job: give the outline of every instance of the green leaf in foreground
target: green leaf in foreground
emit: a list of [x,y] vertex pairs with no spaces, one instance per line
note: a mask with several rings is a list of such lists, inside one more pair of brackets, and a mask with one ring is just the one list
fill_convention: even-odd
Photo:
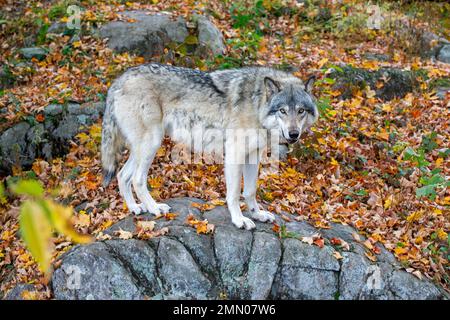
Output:
[[43,196],[44,192],[42,185],[39,181],[35,180],[20,180],[19,182],[11,186],[11,190],[15,193],[21,195],[26,195],[30,196],[39,197]]
[[5,194],[5,189],[3,183],[0,183],[0,205],[5,204],[7,201]]
[[20,225],[20,233],[28,249],[38,264],[39,268],[42,272],[46,273],[50,270],[51,252],[50,241],[52,234],[51,226],[41,205],[36,202],[28,200],[22,204],[21,208],[19,221]]

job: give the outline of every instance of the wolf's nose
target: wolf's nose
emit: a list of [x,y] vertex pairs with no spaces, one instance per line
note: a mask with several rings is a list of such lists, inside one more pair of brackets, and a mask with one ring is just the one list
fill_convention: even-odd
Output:
[[289,131],[289,137],[292,139],[296,139],[298,138],[300,134],[298,130],[293,130]]

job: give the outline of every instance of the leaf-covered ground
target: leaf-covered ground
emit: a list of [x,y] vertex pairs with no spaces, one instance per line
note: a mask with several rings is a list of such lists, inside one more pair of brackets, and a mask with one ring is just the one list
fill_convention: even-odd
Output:
[[[261,176],[259,196],[261,203],[286,219],[306,219],[318,228],[327,228],[330,221],[351,224],[367,237],[367,257],[376,261],[379,242],[392,251],[408,271],[419,277],[429,277],[447,289],[450,285],[449,265],[450,193],[447,186],[450,172],[449,157],[449,99],[439,100],[435,94],[432,84],[450,77],[450,65],[416,57],[411,39],[399,36],[394,28],[366,29],[367,7],[362,2],[347,0],[338,5],[328,1],[311,1],[311,6],[300,5],[295,1],[148,1],[144,4],[121,1],[84,1],[75,2],[83,8],[82,26],[86,30],[111,20],[121,19],[120,11],[137,9],[153,12],[165,11],[189,17],[195,12],[211,14],[215,23],[222,31],[227,42],[228,54],[209,60],[196,60],[197,67],[203,70],[254,64],[296,68],[296,75],[304,79],[312,73],[320,77],[315,93],[321,100],[322,117],[305,137],[300,148],[281,167],[279,174]],[[104,42],[84,32],[80,34],[48,35],[46,29],[55,21],[67,21],[66,7],[71,1],[18,1],[0,0],[2,11],[0,18],[0,63],[7,66],[15,85],[0,91],[0,130],[20,120],[43,121],[42,111],[49,103],[82,102],[103,100],[110,82],[126,68],[145,62],[141,56],[112,53]],[[30,171],[16,169],[13,177],[3,177],[8,184],[18,176],[39,178],[49,192],[55,192],[57,201],[75,207],[83,203],[83,210],[74,214],[74,222],[79,231],[101,237],[101,232],[115,222],[129,215],[114,182],[106,189],[102,188],[99,151],[101,122],[72,142],[70,154],[50,163],[38,159]],[[174,165],[167,161],[171,145],[168,140],[158,153],[147,180],[157,201],[186,195],[212,201],[211,206],[220,204],[225,195],[222,167],[218,165]],[[5,292],[18,282],[31,282],[43,291],[28,298],[52,298],[45,277],[40,273],[18,234],[18,209],[21,199],[10,196],[0,204],[0,291]],[[383,102],[377,99],[371,89],[354,90],[352,98],[340,100],[328,77],[329,69],[341,63],[372,70],[387,66],[417,71],[422,75],[418,89],[404,98]],[[449,8],[446,4],[400,6],[387,2],[380,8],[395,21],[414,16],[413,25],[432,30],[446,30]],[[49,50],[47,58],[24,63],[18,50],[31,42]],[[192,58],[176,51],[169,61],[167,56],[155,57],[153,61],[163,61],[178,65],[191,65]],[[72,246],[70,239],[54,237],[55,259]],[[363,59],[367,53],[389,54],[392,58],[388,63]]]

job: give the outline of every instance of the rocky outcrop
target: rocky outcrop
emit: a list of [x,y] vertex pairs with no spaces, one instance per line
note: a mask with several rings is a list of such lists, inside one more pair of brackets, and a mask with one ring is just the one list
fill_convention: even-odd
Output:
[[30,167],[36,158],[41,158],[49,160],[55,157],[63,155],[69,150],[69,141],[100,118],[103,113],[104,107],[104,103],[87,103],[82,105],[71,103],[64,105],[55,104],[47,106],[43,112],[43,121],[25,122],[20,122],[0,133],[0,175],[5,174],[9,174],[14,166],[24,168]]
[[172,43],[179,44],[187,44],[193,47],[192,51],[200,55],[212,55],[223,54],[225,51],[225,47],[222,34],[212,22],[207,18],[196,14],[193,18],[193,24],[194,28],[190,29],[187,25],[187,21],[182,17],[174,18],[168,14],[148,14],[143,11],[127,11],[121,13],[125,21],[116,21],[110,22],[102,26],[97,32],[100,37],[108,39],[108,46],[112,49],[119,52],[134,52],[149,59],[153,56],[163,54],[165,48]]
[[[414,72],[395,68],[380,68],[379,70],[373,71],[367,70],[346,65],[341,67],[342,70],[334,70],[330,75],[331,78],[335,80],[333,88],[342,92],[341,97],[344,99],[350,98],[355,90],[363,90],[368,86],[376,92],[376,97],[385,100],[390,100],[396,98],[401,98],[418,87],[417,76]],[[382,86],[377,86],[378,83],[382,83]]]
[[[272,224],[258,223],[255,231],[240,230],[232,226],[227,207],[218,207],[203,213],[193,206],[191,202],[203,202],[197,199],[181,198],[166,201],[178,215],[175,220],[155,219],[156,230],[166,227],[170,230],[167,234],[147,240],[131,239],[126,240],[112,239],[83,246],[76,246],[62,256],[60,267],[54,271],[51,283],[55,299],[217,299],[225,297],[231,299],[447,299],[447,295],[428,280],[421,280],[401,269],[393,255],[383,248],[375,263],[367,259],[363,245],[352,237],[355,230],[346,225],[333,224],[331,229],[319,231],[304,221],[285,223],[288,237],[280,237],[272,231]],[[185,223],[186,218],[191,214],[198,219],[206,219],[216,227],[212,234],[197,234],[196,230]],[[114,237],[118,229],[136,233],[135,217],[129,216],[104,232]],[[323,248],[302,241],[320,232],[325,240]],[[348,250],[331,245],[338,238],[348,243]],[[138,219],[154,219],[148,213]],[[277,215],[277,223],[283,225],[283,221]],[[342,258],[338,260],[335,252],[340,252]]]
[[420,34],[418,44],[419,42],[418,51],[419,55],[423,57],[429,58],[436,59],[441,62],[450,63],[450,41],[431,32],[426,31],[424,32],[419,32],[415,31]]

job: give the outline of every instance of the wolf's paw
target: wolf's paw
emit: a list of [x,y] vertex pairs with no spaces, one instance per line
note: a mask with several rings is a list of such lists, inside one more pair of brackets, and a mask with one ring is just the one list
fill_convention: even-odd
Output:
[[147,211],[144,205],[142,204],[135,204],[133,205],[129,205],[128,207],[130,211],[131,212],[136,215],[139,215]]
[[259,210],[258,212],[251,212],[251,216],[252,218],[261,222],[269,222],[271,223],[275,221],[275,216],[271,213],[267,211],[263,210]]
[[251,230],[255,228],[256,226],[254,222],[250,219],[245,217],[242,217],[242,218],[234,220],[232,220],[233,224],[240,229],[243,228],[244,228],[247,230]]
[[156,203],[156,207],[155,205],[149,206],[151,205],[146,206],[146,205],[142,203],[143,204],[138,205],[141,211],[140,213],[150,213],[156,216],[167,213],[169,212],[171,208],[167,204],[161,203]]
[[157,206],[160,212],[160,213],[165,214],[170,212],[171,208],[169,205],[162,203],[158,203]]

